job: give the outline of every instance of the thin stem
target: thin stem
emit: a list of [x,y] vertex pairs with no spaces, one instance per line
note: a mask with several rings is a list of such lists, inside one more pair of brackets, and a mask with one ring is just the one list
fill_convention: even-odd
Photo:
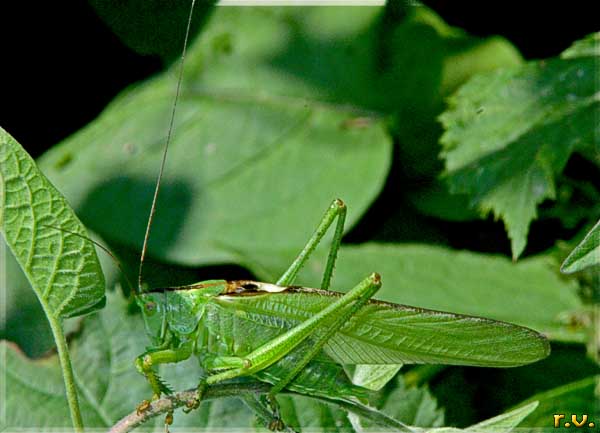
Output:
[[[189,390],[178,392],[155,401],[146,409],[138,413],[137,410],[126,416],[111,428],[108,433],[127,433],[156,416],[170,412],[194,402],[200,398],[197,387]],[[284,390],[284,394],[308,397],[330,404],[337,405],[345,410],[370,420],[381,426],[394,431],[413,433],[419,431],[382,413],[377,410],[353,401],[343,399],[306,395]],[[270,384],[257,381],[250,382],[217,384],[210,386],[205,390],[201,397],[203,401],[227,397],[240,397],[245,394],[267,394],[271,388]]]
[[[144,411],[140,411],[136,410],[123,418],[110,429],[108,433],[126,433],[155,417],[169,412],[184,406],[200,397],[197,388],[175,393],[152,402],[150,406]],[[202,401],[231,396],[238,396],[245,393],[266,393],[270,387],[268,384],[260,382],[248,382],[250,383],[228,384],[217,385],[208,387],[201,397]]]
[[66,341],[60,320],[48,312],[46,312],[56,345],[62,372],[63,378],[65,384],[66,394],[73,426],[77,432],[83,432],[84,428],[81,415],[76,388],[73,371]]

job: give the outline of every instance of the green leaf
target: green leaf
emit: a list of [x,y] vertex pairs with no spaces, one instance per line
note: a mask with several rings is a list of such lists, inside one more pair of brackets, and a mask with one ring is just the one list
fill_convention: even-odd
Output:
[[[394,36],[389,38],[382,26],[383,8],[218,8],[188,54],[170,154],[149,250],[152,257],[188,265],[239,261],[239,256],[256,257],[276,246],[290,261],[313,229],[306,221],[316,221],[333,198],[340,197],[350,204],[349,228],[356,222],[382,188],[390,163],[391,141],[378,117],[361,109],[388,113],[417,108],[427,119],[422,129],[403,134],[415,149],[424,150],[422,131],[430,131],[441,108],[439,78],[422,75],[433,65],[432,75],[444,75],[446,89],[461,81],[462,72],[453,69],[452,65],[475,62],[477,71],[490,68],[479,56],[491,59],[501,50],[503,65],[518,61],[518,55],[495,40],[488,44],[447,27],[434,13],[423,7],[411,9],[404,21],[394,25]],[[43,166],[75,205],[86,224],[106,238],[139,250],[168,123],[176,76],[170,72],[123,94],[94,123],[41,158]],[[378,65],[380,48],[390,56],[390,65]],[[423,55],[423,40],[436,49],[436,56]],[[402,127],[411,128],[414,122],[402,122]],[[114,203],[120,203],[118,212],[113,212]],[[442,62],[445,52],[451,60]],[[430,140],[437,147],[437,135]]]
[[588,422],[593,421],[597,423],[600,418],[600,411],[596,403],[600,397],[600,388],[598,385],[600,380],[600,376],[590,376],[590,377],[545,391],[535,395],[526,401],[534,400],[539,402],[539,406],[531,415],[526,418],[524,424],[529,427],[542,427],[549,431],[554,429],[554,414],[563,414],[566,416],[558,422],[561,428],[566,421],[572,424],[571,415],[576,414],[578,422],[582,422],[582,414],[588,414]]
[[435,428],[427,430],[428,433],[459,433],[480,432],[503,433],[507,433],[513,431],[523,420],[523,419],[535,409],[538,403],[536,402],[532,402],[530,403],[518,408],[463,429],[448,427]]
[[[53,348],[55,344],[48,321],[44,314],[42,306],[13,254],[2,255],[9,250],[4,239],[0,236],[0,255],[4,260],[7,284],[3,291],[5,313],[4,320],[0,320],[0,340],[5,339],[16,343],[25,354],[32,358],[41,357]],[[105,277],[107,287],[114,286],[120,275],[117,267],[109,255],[101,253],[98,257]],[[64,319],[62,325],[66,336],[76,331],[80,328],[82,316]],[[165,269],[152,263],[153,270],[165,273]],[[103,243],[101,239],[91,234],[91,238],[98,242]],[[135,264],[139,261],[139,256],[135,253]],[[121,254],[117,254],[120,260],[124,259]],[[179,275],[183,274],[184,281],[186,274],[180,271]]]
[[4,315],[0,321],[0,339],[6,339],[17,343],[26,354],[31,357],[39,357],[55,346],[48,321],[44,314],[42,307],[15,257],[8,252],[8,247],[3,238],[0,237],[0,259],[3,263],[6,279],[6,287],[2,287]]
[[[86,427],[108,427],[135,408],[143,398],[149,395],[149,388],[143,377],[136,372],[133,363],[135,357],[144,351],[145,342],[143,325],[140,317],[126,315],[126,302],[122,298],[112,295],[105,309],[85,318],[82,334],[71,345],[70,350],[84,423]],[[51,356],[37,360],[28,359],[12,344],[1,342],[0,349],[6,361],[0,364],[0,372],[6,379],[5,419],[7,428],[70,427],[67,403],[64,397],[64,389],[57,357]]]
[[104,277],[93,245],[80,237],[51,227],[57,227],[87,237],[87,232],[63,196],[37,168],[35,163],[19,144],[5,131],[0,128],[0,228],[7,244],[19,263],[37,296],[46,314],[57,318],[75,316],[102,306],[104,301]]
[[352,364],[344,366],[347,374],[351,377],[352,383],[373,390],[377,391],[384,387],[398,372],[403,365],[400,364],[374,365],[372,364]]
[[466,429],[468,431],[476,431],[474,432],[490,430],[496,432],[507,432],[518,426],[523,420],[537,408],[539,403],[536,401],[532,401],[532,402],[510,411],[486,420],[473,425]]
[[469,197],[464,194],[451,194],[448,189],[448,185],[439,180],[435,180],[421,187],[414,188],[407,192],[408,198],[417,210],[424,215],[431,216],[450,221],[467,221],[474,220],[479,218],[479,213],[474,209],[469,206]]
[[[334,405],[324,403],[310,398],[294,396],[284,396],[277,399],[281,402],[283,418],[295,427],[300,427],[302,431],[308,431],[347,432],[377,431],[382,427],[371,419],[344,411]],[[373,402],[379,411],[388,416],[405,424],[417,427],[436,427],[443,424],[443,409],[438,408],[435,400],[426,388],[406,388],[400,376],[390,389],[381,393],[377,401]],[[388,431],[397,431],[392,429]]]
[[562,59],[563,58],[592,57],[596,57],[600,56],[600,33],[593,33],[588,35],[584,38],[576,42],[570,47],[561,54]]
[[411,179],[419,179],[420,183],[425,179],[431,179],[437,176],[441,168],[441,162],[437,156],[440,150],[439,141],[442,129],[436,118],[444,109],[444,98],[474,74],[493,70],[502,66],[513,66],[521,63],[522,59],[516,48],[503,38],[495,37],[482,39],[468,34],[460,29],[449,26],[430,9],[420,5],[408,8],[405,17],[387,28],[382,28],[379,33],[384,35],[379,42],[380,56],[378,74],[365,75],[369,80],[364,87],[374,96],[378,96],[382,102],[374,108],[395,113],[396,120],[393,127],[393,133],[398,144],[398,158],[404,175]]
[[523,60],[517,49],[506,40],[499,37],[481,38],[472,36],[460,29],[448,26],[440,17],[426,7],[416,6],[393,31],[388,31],[382,45],[389,46],[390,70],[385,77],[387,81],[376,78],[371,81],[387,86],[381,95],[394,104],[393,109],[396,115],[393,133],[397,138],[400,162],[403,174],[411,179],[419,179],[419,184],[428,179],[433,180],[442,168],[438,155],[440,148],[439,139],[443,131],[437,119],[444,108],[444,99],[474,74],[487,72],[497,68],[519,65]]
[[444,409],[439,407],[436,400],[429,391],[427,387],[409,387],[405,385],[402,376],[398,376],[391,391],[384,396],[383,403],[376,404],[380,410],[392,417],[412,426],[423,427],[439,427],[443,425],[444,421]]
[[350,432],[354,432],[351,423],[348,419],[348,414],[339,408],[307,397],[299,397],[283,396],[277,399],[281,405],[281,413],[283,418],[289,425],[302,431],[325,431],[333,433]]
[[[446,248],[424,245],[398,245],[367,243],[360,246],[343,246],[340,251],[333,282],[333,289],[347,291],[372,272],[381,273],[383,285],[375,297],[382,300],[437,310],[481,316],[530,327],[554,339],[569,341],[586,341],[585,330],[570,327],[560,320],[561,313],[581,309],[582,305],[576,294],[577,287],[574,282],[561,279],[552,269],[552,264],[543,257],[530,258],[516,264],[504,257],[461,251],[454,251]],[[306,286],[318,287],[326,261],[324,252],[317,254],[300,273],[297,283]],[[261,266],[252,269],[262,278],[268,281],[281,274],[288,264],[280,260],[276,252],[261,256]]]
[[561,271],[568,274],[580,271],[588,267],[600,264],[600,220],[595,225],[580,243],[575,248],[564,261],[561,267]]
[[[264,244],[289,252],[285,259],[291,261],[297,247],[303,244],[313,228],[307,221],[317,221],[332,200],[339,196],[352,203],[348,228],[354,224],[378,194],[385,180],[390,162],[391,142],[380,119],[370,118],[356,126],[351,122],[364,114],[353,108],[332,104],[320,92],[299,93],[296,79],[273,65],[270,59],[280,51],[286,39],[275,35],[287,24],[279,11],[220,8],[195,45],[190,48],[167,166],[149,247],[150,254],[155,258],[190,265],[238,262],[240,256],[258,256]],[[140,249],[173,101],[176,79],[171,71],[122,94],[94,123],[45,155],[41,161],[49,175],[74,205],[84,222],[107,239]],[[224,38],[232,46],[223,51]]]
[[472,203],[485,213],[491,212],[504,220],[512,246],[513,258],[518,257],[525,248],[529,224],[537,215],[536,208],[543,200],[556,198],[554,177],[562,171],[571,153],[575,150],[598,144],[600,133],[596,119],[600,112],[600,103],[597,92],[598,58],[589,50],[576,50],[579,56],[532,62],[518,68],[506,69],[473,78],[450,99],[449,108],[440,118],[446,130],[441,140],[444,149],[442,155],[445,160],[446,175],[452,192],[469,194]]

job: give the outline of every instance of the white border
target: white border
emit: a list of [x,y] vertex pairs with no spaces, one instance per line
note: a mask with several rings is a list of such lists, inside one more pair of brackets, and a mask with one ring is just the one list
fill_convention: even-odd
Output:
[[220,0],[217,4],[217,6],[381,6],[385,5],[385,0]]
[[[7,245],[4,238],[0,237],[0,329],[6,330],[7,316],[7,286],[8,282],[7,269]],[[0,367],[4,373],[0,379],[0,400],[1,404],[0,411],[0,429],[8,427],[7,424],[7,408],[6,404],[7,398],[7,372],[6,368],[7,362],[7,347],[5,344],[0,347]]]

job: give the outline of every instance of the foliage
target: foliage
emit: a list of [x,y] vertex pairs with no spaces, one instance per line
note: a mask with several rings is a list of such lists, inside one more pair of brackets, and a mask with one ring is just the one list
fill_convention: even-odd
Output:
[[561,267],[561,271],[567,273],[571,273],[579,271],[591,266],[600,264],[600,221],[598,221],[590,231],[565,260]]
[[538,410],[529,415],[526,421],[527,425],[533,427],[548,427],[548,420],[553,418],[554,413],[566,414],[566,418],[560,423],[568,422],[571,418],[571,414],[577,414],[577,419],[581,422],[583,414],[587,414],[590,420],[596,420],[600,415],[597,405],[589,403],[599,399],[598,376],[591,376],[581,380],[563,385],[535,395],[530,400],[539,402]]
[[449,109],[440,117],[446,129],[441,139],[448,180],[452,192],[467,193],[471,198],[471,202],[485,212],[492,211],[504,220],[512,245],[513,258],[519,257],[525,248],[529,223],[536,217],[536,206],[546,199],[556,199],[555,177],[562,172],[572,152],[592,146],[600,135],[597,119],[600,114],[600,102],[597,95],[597,77],[600,71],[595,53],[576,46],[566,51],[562,58],[530,63],[516,68],[504,69],[474,78],[449,100]]
[[7,244],[19,262],[47,315],[57,318],[63,318],[82,314],[97,307],[104,302],[104,278],[93,246],[80,236],[85,234],[85,229],[64,198],[37,168],[34,161],[15,140],[0,128],[0,188],[2,203],[0,210],[0,227]]
[[37,168],[35,162],[12,137],[0,128],[0,231],[28,279],[48,320],[57,349],[73,426],[79,431],[83,428],[70,359],[61,323],[63,318],[80,315],[98,308],[104,305],[104,278],[93,245],[83,239],[86,230],[64,198]]
[[[541,365],[500,371],[491,369],[413,367],[376,371],[361,365],[354,370],[355,379],[369,380],[376,391],[368,401],[377,417],[387,416],[413,426],[415,431],[509,431],[520,423],[528,427],[552,427],[552,411],[592,412],[598,366],[590,358],[574,378],[546,366],[581,360],[584,344],[595,355],[594,318],[585,293],[590,282],[558,273],[567,253],[559,240],[570,238],[571,249],[598,218],[598,34],[577,41],[558,58],[524,63],[517,49],[502,38],[476,38],[450,26],[426,7],[391,3],[382,8],[217,8],[198,12],[194,28],[199,34],[193,45],[189,46],[173,137],[149,248],[152,261],[144,280],[151,286],[171,280],[176,285],[209,277],[251,277],[273,282],[295,257],[329,202],[339,196],[348,204],[347,232],[336,269],[333,289],[344,291],[375,270],[382,274],[383,287],[376,297],[390,302],[480,316],[527,326],[548,335],[556,352]],[[150,388],[134,369],[132,360],[147,346],[140,315],[118,288],[109,294],[106,308],[84,318],[65,320],[101,307],[104,298],[104,274],[112,287],[116,286],[115,267],[102,257],[103,274],[91,243],[69,232],[87,236],[86,231],[58,189],[88,228],[99,234],[125,262],[126,273],[133,275],[162,152],[177,78],[174,65],[161,74],[127,89],[94,121],[38,159],[44,175],[14,140],[2,130],[0,135],[0,220],[4,238],[14,257],[6,257],[7,319],[1,336],[15,342],[0,344],[2,384],[7,391],[0,427],[69,427],[68,408],[57,357],[51,353],[33,360],[53,345],[45,317],[28,286],[33,290],[46,314],[68,332],[75,382],[85,427],[108,427],[134,409]],[[377,425],[331,401],[287,394],[280,399],[285,419],[304,430],[361,431]],[[206,401],[188,417],[177,412],[174,426],[260,429],[252,411],[237,397]],[[158,43],[124,27],[107,6],[92,4],[124,41],[143,53],[159,53],[166,61],[174,57],[180,36]],[[598,270],[598,223],[571,253],[561,268],[566,273]],[[179,391],[193,387],[201,373],[196,359],[161,368],[161,375]],[[326,250],[319,249],[299,276],[299,284],[317,286],[326,260]],[[511,242],[510,251],[488,212],[502,219]],[[137,24],[167,26],[151,14]],[[552,224],[542,240],[532,235]]]

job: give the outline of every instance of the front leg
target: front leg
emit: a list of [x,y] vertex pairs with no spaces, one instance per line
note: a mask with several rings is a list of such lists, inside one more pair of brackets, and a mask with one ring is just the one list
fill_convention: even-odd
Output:
[[[173,349],[151,350],[144,353],[136,358],[135,363],[137,369],[146,379],[149,383],[153,391],[152,400],[159,399],[161,394],[169,394],[172,392],[166,383],[164,383],[152,366],[164,363],[173,363],[185,360],[189,358],[193,351],[191,341],[178,348]],[[139,409],[144,405],[144,401],[138,408]]]

